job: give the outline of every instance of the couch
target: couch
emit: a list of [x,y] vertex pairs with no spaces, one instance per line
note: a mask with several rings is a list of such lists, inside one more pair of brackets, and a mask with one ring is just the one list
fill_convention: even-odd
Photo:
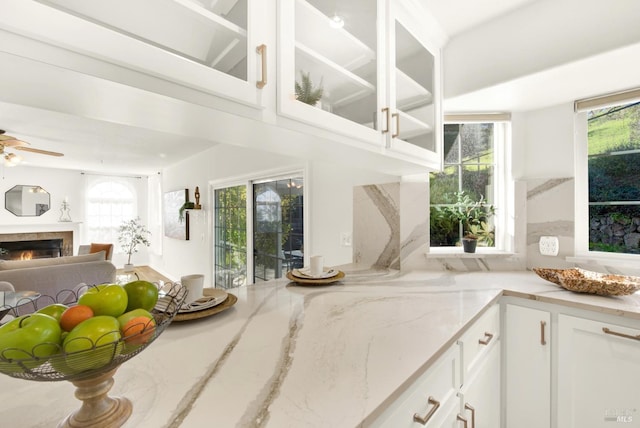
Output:
[[25,260],[0,260],[0,281],[5,281],[11,283],[16,291],[36,291],[45,296],[56,297],[61,290],[71,290],[82,284],[92,285],[116,282],[116,266],[105,258],[105,251],[85,255],[71,256]]

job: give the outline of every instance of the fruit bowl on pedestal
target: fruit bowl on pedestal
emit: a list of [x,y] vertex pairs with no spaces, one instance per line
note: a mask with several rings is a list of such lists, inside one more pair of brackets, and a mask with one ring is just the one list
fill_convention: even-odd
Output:
[[[0,373],[17,378],[36,381],[69,381],[76,386],[75,397],[82,401],[82,406],[60,423],[59,428],[118,427],[123,425],[132,413],[133,404],[125,397],[109,397],[108,393],[114,383],[113,377],[119,366],[141,352],[158,338],[171,322],[183,303],[186,296],[186,289],[179,283],[165,283],[160,291],[163,303],[150,311],[156,325],[121,337],[117,340],[106,343],[103,338],[114,332],[106,333],[85,349],[73,352],[66,352],[60,343],[40,343],[29,352],[14,348],[0,349]],[[65,303],[69,303],[68,293],[65,298]],[[87,337],[78,339],[90,341]],[[54,348],[43,351],[45,347]]]

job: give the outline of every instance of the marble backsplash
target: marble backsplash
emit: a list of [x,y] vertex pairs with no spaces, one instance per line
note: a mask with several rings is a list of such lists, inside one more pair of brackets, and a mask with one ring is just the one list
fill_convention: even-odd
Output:
[[394,183],[360,186],[354,187],[353,252],[353,261],[356,265],[377,269],[394,269],[403,271],[421,268],[424,269],[425,254],[428,248],[428,187],[427,183],[411,182]]
[[[429,236],[428,183],[394,183],[354,187],[354,263],[360,266],[381,269],[395,269],[405,272],[417,269],[439,271],[492,271],[523,270],[538,266],[563,268],[575,266],[564,258],[574,254],[574,178],[556,178],[552,179],[533,179],[514,183],[513,230],[507,232],[511,248],[505,254],[465,254],[460,251],[449,254],[429,253]],[[539,237],[544,235],[558,236],[560,244],[560,254],[554,257],[539,255],[538,246]]]

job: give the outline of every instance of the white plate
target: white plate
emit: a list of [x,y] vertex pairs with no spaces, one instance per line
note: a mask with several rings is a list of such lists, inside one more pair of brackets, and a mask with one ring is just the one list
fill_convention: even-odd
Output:
[[224,302],[228,298],[228,293],[223,290],[214,288],[208,288],[205,292],[206,295],[190,303],[183,304],[178,313],[186,313],[198,311],[208,309],[216,306]]
[[339,274],[339,270],[331,268],[325,268],[323,274],[319,276],[312,276],[310,272],[310,268],[304,268],[302,269],[294,269],[292,272],[293,275],[299,278],[310,279],[326,279],[331,278]]

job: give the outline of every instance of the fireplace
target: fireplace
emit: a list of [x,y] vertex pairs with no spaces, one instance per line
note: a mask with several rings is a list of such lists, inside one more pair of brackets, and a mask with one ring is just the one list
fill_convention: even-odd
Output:
[[43,239],[41,240],[32,240],[5,242],[0,242],[0,259],[7,260],[21,260],[41,258],[62,257],[63,239]]
[[40,232],[12,233],[0,234],[0,260],[29,259],[68,256],[73,255],[73,231],[52,231],[50,232]]

